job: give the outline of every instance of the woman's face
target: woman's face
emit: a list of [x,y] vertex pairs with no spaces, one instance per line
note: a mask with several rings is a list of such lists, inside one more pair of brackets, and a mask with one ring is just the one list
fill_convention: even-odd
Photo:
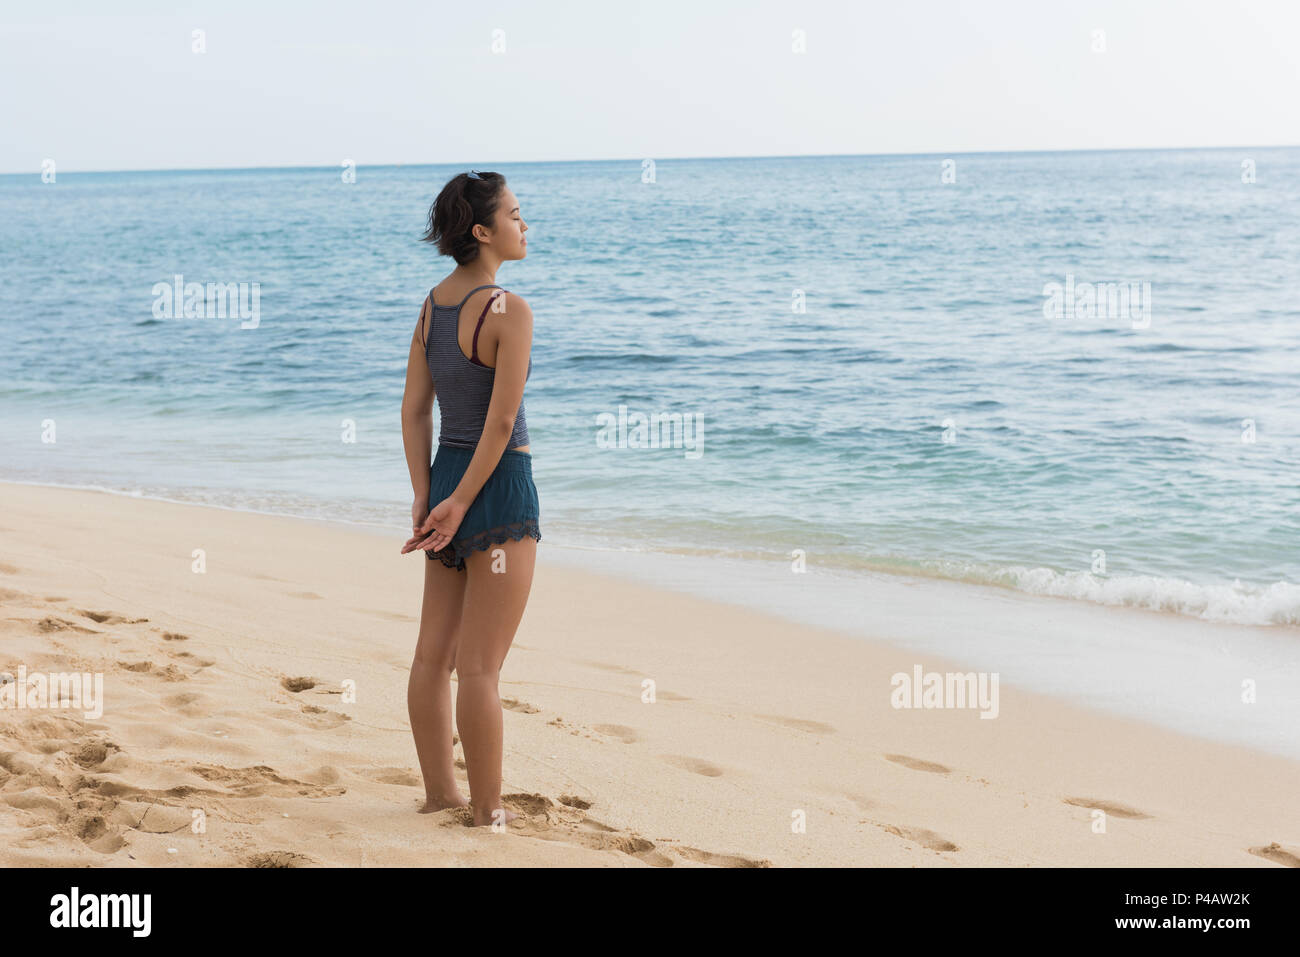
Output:
[[503,190],[496,216],[496,225],[492,245],[503,261],[524,259],[527,252],[527,241],[524,234],[528,228],[522,217],[518,199],[508,187]]

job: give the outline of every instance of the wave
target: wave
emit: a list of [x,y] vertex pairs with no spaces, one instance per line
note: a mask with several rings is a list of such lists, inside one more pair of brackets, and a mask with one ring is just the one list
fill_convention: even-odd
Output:
[[1236,579],[1230,584],[1201,584],[1181,579],[1142,575],[1095,576],[1088,572],[1059,572],[1045,567],[1027,568],[1018,566],[1001,569],[994,574],[990,583],[1003,585],[1034,594],[1188,615],[1209,621],[1251,625],[1300,626],[1300,585],[1281,581],[1265,586],[1246,584]]
[[1280,580],[1268,585],[1241,582],[1199,583],[1184,579],[1133,573],[1100,576],[1084,571],[1061,572],[1044,566],[998,565],[966,560],[942,559],[911,559],[898,556],[877,556],[861,559],[842,556],[834,563],[845,567],[910,577],[957,581],[969,584],[1000,587],[1035,595],[1176,614],[1213,622],[1255,626],[1300,626],[1300,584]]
[[[1029,594],[1175,614],[1218,623],[1254,626],[1300,627],[1300,586],[1283,580],[1264,586],[1241,582],[1206,584],[1175,578],[1137,574],[1096,576],[1088,572],[1061,572],[1045,567],[1012,566],[953,559],[917,559],[895,556],[841,553],[821,556],[817,563],[830,571],[848,575],[883,574],[904,578],[959,582],[969,585],[1004,588]],[[585,523],[560,520],[556,522],[561,534],[553,538],[564,545],[601,550],[653,552],[767,562],[788,562],[789,556],[752,541],[735,543],[732,547],[718,545],[722,534],[711,535],[710,544],[689,545],[674,528],[665,539],[636,541],[621,531],[609,537],[592,535]]]

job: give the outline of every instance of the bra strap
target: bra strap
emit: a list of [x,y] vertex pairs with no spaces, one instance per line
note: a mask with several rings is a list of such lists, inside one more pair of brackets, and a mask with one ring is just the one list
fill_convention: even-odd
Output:
[[477,358],[477,341],[486,314],[492,303],[499,296],[506,290],[501,290],[500,292],[492,294],[488,299],[478,319],[472,342],[471,361],[479,365],[485,365]]

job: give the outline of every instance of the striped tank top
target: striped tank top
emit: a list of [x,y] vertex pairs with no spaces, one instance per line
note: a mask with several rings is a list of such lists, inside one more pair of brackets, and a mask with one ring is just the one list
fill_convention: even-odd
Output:
[[[476,448],[484,427],[495,378],[495,369],[482,363],[477,357],[477,344],[483,321],[494,300],[505,292],[503,287],[488,283],[474,288],[455,306],[436,305],[430,290],[425,350],[440,412],[439,444],[472,449]],[[491,295],[478,318],[473,337],[471,355],[466,357],[457,341],[460,310],[475,291],[494,287],[503,291]],[[507,450],[529,445],[524,405],[521,399]],[[532,361],[530,357],[526,379],[531,376]]]

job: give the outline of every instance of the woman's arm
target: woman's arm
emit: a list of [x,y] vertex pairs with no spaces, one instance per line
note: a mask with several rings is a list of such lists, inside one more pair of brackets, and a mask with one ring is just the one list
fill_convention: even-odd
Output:
[[470,462],[455,490],[443,502],[436,503],[423,522],[416,524],[415,533],[402,548],[403,554],[416,549],[439,551],[450,543],[470,506],[496,467],[511,437],[526,381],[532,340],[533,316],[526,302],[513,294],[505,293],[507,322],[501,322],[492,393],[484,427]]
[[435,394],[424,346],[427,327],[426,314],[430,302],[426,299],[411,341],[401,413],[403,442],[415,500],[427,503],[429,494],[430,471],[432,448],[432,410]]
[[522,400],[529,364],[533,331],[533,315],[527,301],[507,291],[501,297],[506,303],[498,326],[500,331],[492,393],[483,431],[470,462],[459,484],[449,497],[468,508],[496,467],[511,438],[517,414]]

